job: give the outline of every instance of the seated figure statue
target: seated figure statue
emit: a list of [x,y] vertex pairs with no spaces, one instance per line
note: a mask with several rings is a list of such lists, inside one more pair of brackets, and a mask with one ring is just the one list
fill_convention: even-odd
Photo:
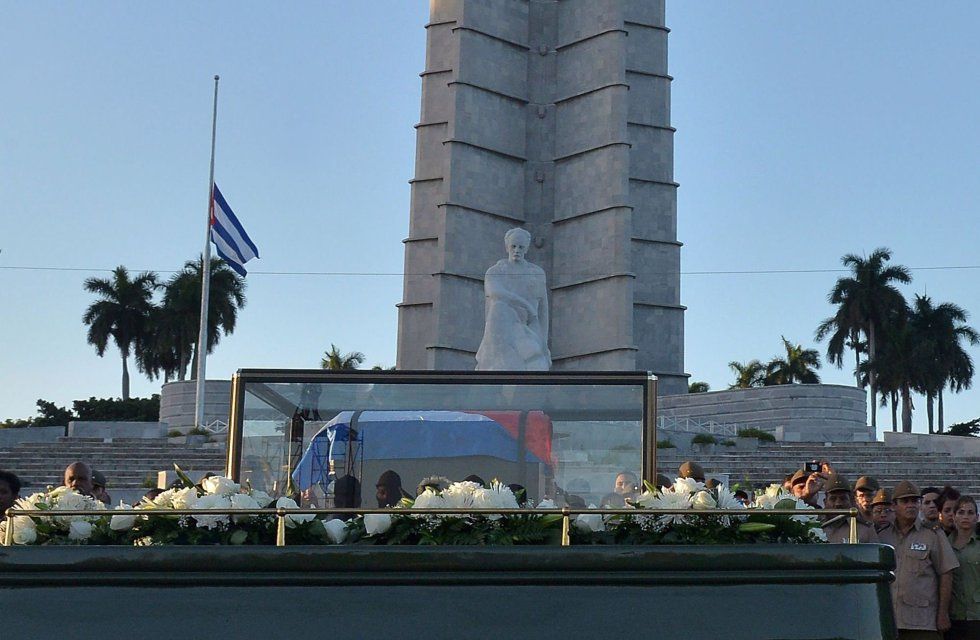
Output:
[[549,321],[547,288],[544,271],[524,258],[531,241],[531,235],[522,228],[513,228],[504,237],[508,258],[500,260],[485,273],[485,332],[476,356],[477,370],[516,371],[548,371],[551,365],[551,356],[548,346]]

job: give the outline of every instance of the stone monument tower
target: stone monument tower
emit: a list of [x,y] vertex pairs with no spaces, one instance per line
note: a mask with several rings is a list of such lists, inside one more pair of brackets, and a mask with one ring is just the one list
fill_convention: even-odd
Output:
[[398,369],[472,370],[484,328],[484,272],[501,257],[501,238],[512,226],[524,227],[534,238],[526,257],[545,270],[549,290],[552,370],[651,370],[661,378],[660,393],[684,393],[688,389],[683,360],[684,307],[680,305],[680,244],[676,238],[676,184],[673,179],[673,149],[664,0],[431,0],[414,180],[409,235],[405,242],[404,298],[399,306]]

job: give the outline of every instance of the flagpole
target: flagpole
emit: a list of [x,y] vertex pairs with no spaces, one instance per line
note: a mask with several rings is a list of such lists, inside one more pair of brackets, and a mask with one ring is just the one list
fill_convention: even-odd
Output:
[[204,428],[205,391],[206,373],[206,359],[208,348],[208,319],[210,276],[210,264],[211,254],[210,247],[213,206],[217,104],[219,75],[214,75],[214,88],[212,130],[207,216],[206,235],[201,272],[202,276],[200,323],[196,352],[197,358],[196,383],[195,428]]

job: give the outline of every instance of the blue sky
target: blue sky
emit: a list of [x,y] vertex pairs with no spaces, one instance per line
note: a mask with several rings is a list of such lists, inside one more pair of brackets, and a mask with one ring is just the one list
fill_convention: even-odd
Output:
[[[114,351],[100,359],[86,342],[81,316],[91,299],[81,281],[118,265],[166,273],[198,254],[203,246],[213,74],[221,74],[216,179],[263,254],[251,271],[401,273],[408,212],[428,3],[407,0],[284,4],[225,2],[183,4],[6,2],[0,32],[0,418],[33,416],[39,396],[68,406],[73,399],[119,395],[121,366]],[[780,335],[812,347],[814,327],[833,311],[824,298],[840,273],[702,274],[697,272],[838,269],[840,256],[890,246],[897,262],[913,267],[914,283],[905,289],[980,312],[976,269],[922,269],[980,265],[976,247],[980,89],[974,79],[980,60],[974,29],[980,22],[980,5],[970,1],[869,3],[689,2],[668,3],[676,175],[686,321],[686,369],[718,390],[731,383],[728,361],[771,358],[780,348]],[[367,364],[394,364],[400,275],[329,276],[253,274],[248,277],[248,303],[235,334],[224,339],[208,362],[209,377],[227,377],[239,367],[314,367],[330,344],[367,353]],[[980,416],[980,396],[973,390],[947,399],[947,422]],[[133,373],[133,395],[149,395],[160,386]],[[849,372],[824,367],[824,381],[850,384]],[[917,399],[916,430],[925,430],[924,400]],[[28,270],[11,267],[57,267],[83,270]]]

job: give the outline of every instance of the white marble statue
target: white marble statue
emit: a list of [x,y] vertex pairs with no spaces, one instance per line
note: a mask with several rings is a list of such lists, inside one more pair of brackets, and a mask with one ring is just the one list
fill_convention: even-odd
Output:
[[551,365],[551,356],[548,346],[549,319],[547,289],[544,271],[524,258],[532,236],[522,228],[513,228],[506,233],[504,239],[508,258],[500,260],[485,273],[485,332],[476,356],[477,370],[506,371],[548,371]]

